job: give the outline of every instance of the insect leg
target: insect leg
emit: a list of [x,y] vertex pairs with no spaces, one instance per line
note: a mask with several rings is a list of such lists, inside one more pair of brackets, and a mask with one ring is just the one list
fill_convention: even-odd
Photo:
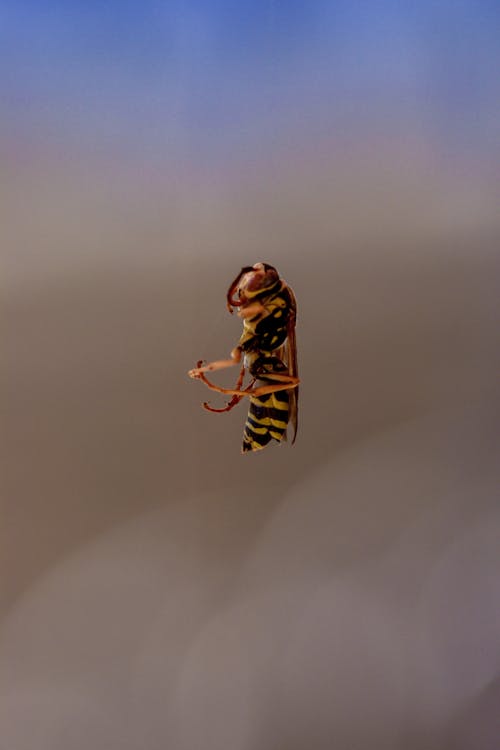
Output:
[[238,404],[242,400],[243,396],[234,395],[230,401],[229,401],[225,407],[219,408],[215,408],[210,406],[209,402],[203,402],[202,405],[203,408],[208,411],[218,413],[228,412]]
[[253,318],[264,313],[266,309],[264,305],[258,301],[250,304],[247,304],[243,307],[242,307],[238,313],[238,316],[244,319]]
[[273,380],[277,380],[282,381],[275,384],[271,384],[257,387],[247,394],[251,396],[259,396],[279,391],[294,389],[298,387],[300,383],[300,378],[284,375],[273,375]]
[[254,388],[252,387],[255,380],[244,390],[223,388],[210,382],[201,371],[196,377],[201,380],[211,389],[217,392],[241,398],[245,396],[257,396],[278,391],[292,389],[298,387],[300,380],[294,377],[286,375],[273,375],[273,379],[281,381],[275,384],[271,384]]
[[189,371],[188,374],[191,378],[198,379],[202,379],[201,374],[205,372],[211,372],[216,370],[223,369],[239,364],[241,360],[242,352],[240,348],[236,347],[231,353],[231,359],[215,361],[203,366],[202,365],[202,360],[198,361],[197,367]]
[[[240,402],[243,396],[239,395],[233,395],[232,399],[228,402],[226,406],[222,408],[215,408],[210,406],[208,402],[203,402],[203,408],[209,411],[219,413],[230,411],[235,406]],[[235,390],[240,390],[242,386],[243,381],[245,372],[245,365],[243,364],[241,368],[239,376],[237,382],[235,386]],[[199,379],[206,383],[206,379],[204,375],[200,373]],[[250,388],[256,380],[253,380],[249,387]]]

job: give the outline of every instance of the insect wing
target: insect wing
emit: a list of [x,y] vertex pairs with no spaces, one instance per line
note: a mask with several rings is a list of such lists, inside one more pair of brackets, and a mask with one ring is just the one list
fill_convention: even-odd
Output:
[[[296,325],[296,309],[297,309],[295,297],[292,289],[288,287],[291,300],[291,308],[287,326],[286,353],[286,359],[289,375],[295,378],[298,377],[297,352],[296,337],[295,329]],[[290,400],[289,403],[289,418],[294,430],[294,435],[292,441],[292,445],[295,441],[298,427],[298,403],[299,389],[298,386],[289,391]]]

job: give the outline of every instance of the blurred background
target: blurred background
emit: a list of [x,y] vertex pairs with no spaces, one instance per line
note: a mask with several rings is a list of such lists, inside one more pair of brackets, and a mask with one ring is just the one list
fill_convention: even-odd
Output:
[[[0,726],[1,750],[334,750],[494,750],[499,734],[498,624],[500,620],[498,473],[498,163],[499,93],[498,4],[487,0],[400,2],[261,0],[102,2],[7,0],[0,7],[0,198],[5,349],[2,360],[3,448],[1,546]],[[294,289],[299,304],[300,429],[295,447],[274,445],[255,455],[240,455],[245,405],[226,415],[207,414],[199,406],[209,393],[185,374],[200,359],[225,358],[240,336],[240,322],[225,311],[225,292],[242,265],[272,262]],[[219,382],[230,383],[237,373],[220,373]]]

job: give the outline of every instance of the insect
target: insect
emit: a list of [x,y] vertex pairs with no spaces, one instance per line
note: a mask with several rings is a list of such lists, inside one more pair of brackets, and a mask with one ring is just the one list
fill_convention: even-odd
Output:
[[[294,431],[293,444],[297,434],[298,375],[295,331],[297,306],[293,291],[280,276],[274,267],[266,263],[258,263],[253,266],[244,267],[230,286],[227,295],[227,306],[230,313],[237,307],[239,317],[243,318],[243,332],[237,345],[230,354],[230,359],[214,361],[203,366],[203,361],[199,361],[196,368],[189,371],[189,376],[202,381],[212,390],[232,397],[223,408],[214,408],[206,402],[202,406],[209,411],[220,413],[229,411],[247,396],[250,402],[243,437],[242,453],[264,449],[273,439],[279,442],[286,440],[287,427],[290,422]],[[222,388],[208,380],[206,373],[241,364],[238,380],[233,389]],[[243,386],[247,370],[251,378],[249,385]]]

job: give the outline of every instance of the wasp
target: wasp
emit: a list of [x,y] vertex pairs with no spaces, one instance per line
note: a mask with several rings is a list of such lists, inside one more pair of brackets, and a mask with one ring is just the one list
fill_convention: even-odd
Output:
[[[230,286],[227,295],[227,306],[230,313],[237,307],[239,316],[243,321],[243,332],[229,359],[215,361],[204,365],[202,360],[188,373],[190,377],[200,380],[210,389],[232,397],[223,408],[214,408],[207,402],[202,403],[205,410],[218,413],[228,412],[244,398],[249,398],[249,409],[243,436],[242,453],[260,450],[267,446],[273,439],[279,442],[286,440],[288,423],[294,427],[293,445],[297,432],[298,399],[299,383],[295,329],[296,325],[297,307],[294,293],[275,268],[267,263],[260,262],[243,268]],[[210,381],[205,374],[241,364],[238,379],[233,389],[219,387]],[[247,387],[243,385],[247,371],[251,379]]]

